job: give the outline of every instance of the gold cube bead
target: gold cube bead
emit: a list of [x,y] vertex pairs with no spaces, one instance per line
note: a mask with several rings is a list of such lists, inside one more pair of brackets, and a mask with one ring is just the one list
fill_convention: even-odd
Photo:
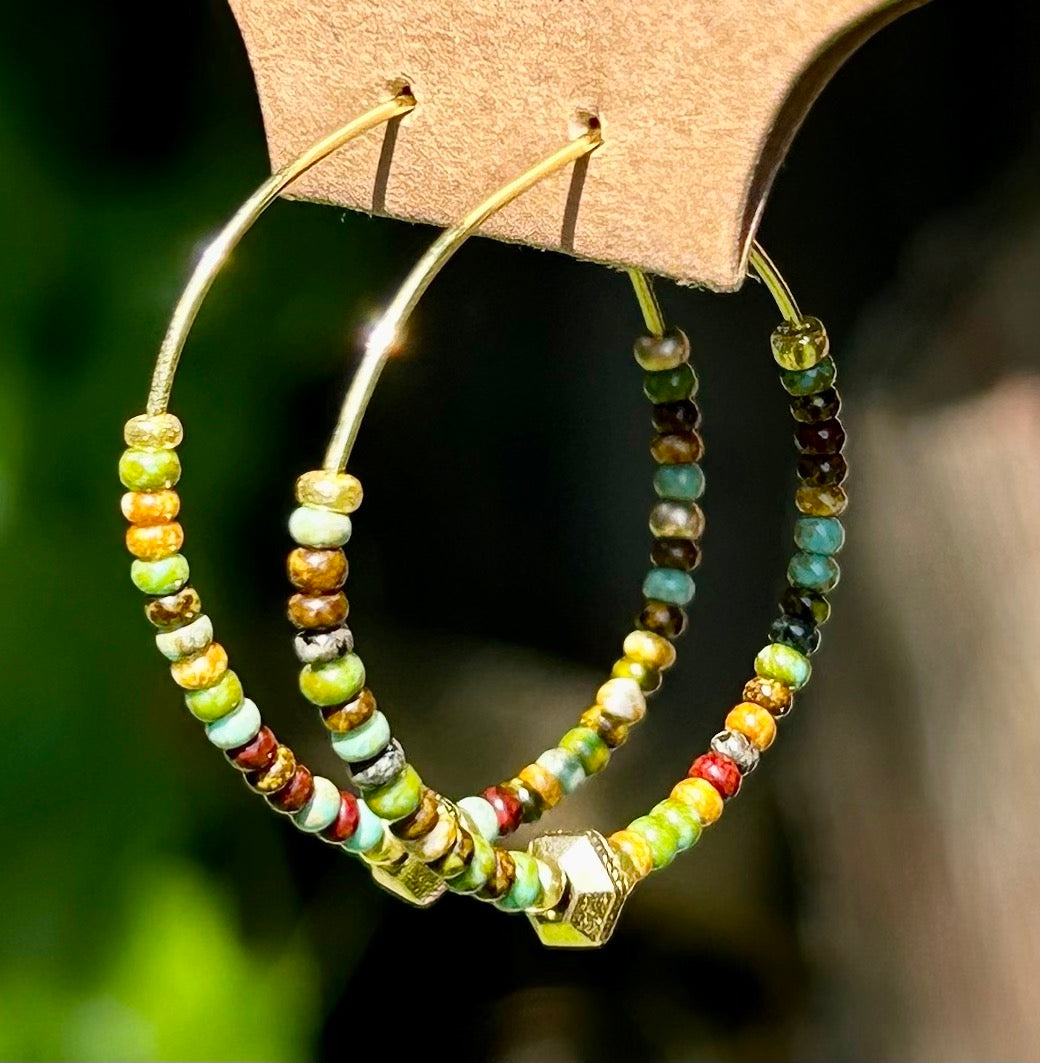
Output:
[[345,473],[333,473],[326,470],[315,470],[304,473],[297,479],[295,491],[297,501],[302,505],[316,505],[347,515],[357,510],[362,502],[363,492],[361,483],[356,477]]

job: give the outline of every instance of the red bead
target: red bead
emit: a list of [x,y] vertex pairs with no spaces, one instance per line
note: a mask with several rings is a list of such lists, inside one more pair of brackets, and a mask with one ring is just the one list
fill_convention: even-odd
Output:
[[518,796],[504,786],[490,786],[481,795],[495,810],[499,827],[500,835],[507,835],[518,829],[522,822],[523,808]]
[[314,790],[312,773],[305,765],[297,765],[296,771],[288,784],[279,791],[266,797],[272,807],[281,812],[292,813],[299,811],[310,798]]
[[266,769],[273,761],[278,744],[276,737],[269,727],[263,726],[255,737],[248,743],[240,747],[228,751],[227,756],[235,767],[243,771],[260,771]]
[[712,752],[698,757],[690,767],[688,777],[705,779],[717,790],[724,799],[729,799],[738,792],[741,784],[741,774],[735,762],[729,757],[719,753]]
[[341,798],[339,811],[336,818],[331,825],[321,832],[323,838],[334,843],[340,843],[345,842],[353,836],[357,828],[359,820],[359,812],[356,798],[349,792],[341,791]]

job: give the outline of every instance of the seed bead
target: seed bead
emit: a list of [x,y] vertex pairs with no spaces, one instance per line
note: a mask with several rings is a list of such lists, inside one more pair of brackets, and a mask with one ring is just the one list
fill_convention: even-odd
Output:
[[665,602],[678,606],[687,605],[695,596],[695,583],[688,573],[675,568],[654,568],[647,573],[642,585],[642,592],[646,598]]
[[657,567],[676,569],[686,572],[693,571],[699,566],[701,559],[701,551],[697,543],[691,540],[678,538],[656,538],[651,545],[650,560]]
[[801,455],[797,461],[796,472],[802,486],[815,487],[824,487],[841,485],[846,480],[848,473],[848,464],[843,455],[839,453],[819,455]]
[[609,762],[610,748],[597,732],[587,727],[578,727],[568,731],[560,739],[559,746],[575,755],[579,760],[587,776],[601,772]]
[[650,815],[669,824],[676,833],[678,851],[684,851],[692,847],[699,839],[702,829],[701,822],[693,810],[684,803],[673,798],[669,798],[653,806]]
[[370,690],[365,688],[353,700],[344,705],[325,706],[321,708],[324,724],[329,731],[339,734],[346,733],[359,727],[373,716],[377,707],[376,699]]
[[677,783],[672,789],[670,797],[681,802],[693,811],[703,827],[709,826],[716,822],[722,813],[724,805],[723,799],[718,790],[708,781],[699,777],[689,777]]
[[669,403],[687,399],[696,394],[698,383],[694,370],[687,362],[674,368],[644,373],[643,386],[644,394],[652,403]]
[[168,449],[160,449],[132,447],[124,451],[119,462],[119,477],[124,486],[132,491],[149,492],[173,488],[181,477],[181,463],[176,451]]
[[741,774],[735,762],[727,756],[712,752],[700,756],[693,761],[688,773],[688,777],[706,780],[717,789],[724,799],[732,798],[739,791],[741,783]]
[[809,680],[812,669],[808,658],[797,650],[779,643],[772,643],[762,649],[755,659],[755,673],[765,678],[778,680],[795,691],[801,689]]
[[189,710],[196,718],[205,723],[210,723],[229,714],[243,702],[243,691],[241,683],[234,671],[227,670],[215,684],[205,689],[189,691],[185,694],[185,701]]
[[365,796],[370,809],[389,823],[401,819],[410,814],[417,808],[421,800],[422,782],[414,768],[407,764],[396,780]]
[[208,616],[202,615],[190,623],[180,628],[165,632],[159,632],[155,637],[156,645],[160,653],[169,660],[173,661],[188,657],[206,648],[213,639],[213,626]]
[[268,795],[266,799],[273,809],[281,813],[290,814],[300,811],[309,800],[314,790],[312,773],[306,766],[298,763],[291,779],[280,790]]
[[[727,729],[720,732],[713,737],[711,744],[712,751],[728,757],[734,761],[742,775],[747,775],[757,767],[760,757],[760,751],[747,735],[736,730]],[[756,706],[761,711],[766,712],[761,707]]]
[[311,596],[299,593],[292,595],[288,603],[287,615],[292,624],[301,630],[327,629],[341,626],[349,614],[349,603],[343,592],[339,591],[334,593]]
[[648,335],[639,337],[634,344],[634,356],[637,363],[644,371],[653,372],[675,369],[687,362],[690,355],[690,346],[688,338],[685,333],[678,329],[671,329],[661,336]]
[[814,317],[806,317],[797,322],[784,321],[772,332],[771,345],[774,359],[784,370],[810,370],[829,354],[829,343],[826,331],[821,321]]
[[653,852],[649,843],[640,833],[627,829],[612,833],[607,840],[613,849],[620,854],[626,865],[636,880],[642,879],[649,875],[654,868]]
[[172,677],[177,685],[187,690],[196,691],[212,687],[228,671],[228,656],[225,649],[219,643],[211,642],[206,648],[192,656],[172,663],[170,667]]
[[833,385],[836,375],[836,366],[829,356],[824,358],[813,367],[802,370],[786,370],[781,373],[781,383],[791,396],[801,397],[824,391]]
[[254,773],[247,778],[248,785],[255,791],[265,795],[277,792],[285,787],[292,779],[296,770],[296,760],[293,751],[285,745],[278,745],[271,763],[267,768],[259,772]]
[[308,594],[317,594],[333,592],[339,590],[345,582],[348,572],[347,561],[342,549],[320,550],[299,547],[288,554],[287,567],[289,579],[294,586]]
[[848,506],[848,497],[844,489],[839,485],[823,487],[800,486],[796,491],[795,498],[796,505],[800,513],[811,516],[827,517],[840,516]]
[[297,501],[302,505],[312,505],[322,507],[344,515],[352,513],[360,507],[363,495],[362,485],[356,477],[346,473],[336,473],[325,470],[314,470],[303,474],[296,480],[295,493]]
[[666,819],[656,817],[651,814],[637,818],[628,825],[627,830],[642,836],[649,846],[654,870],[659,870],[671,863],[679,850],[679,834]]
[[827,599],[820,593],[803,588],[795,587],[789,587],[784,593],[780,601],[780,607],[783,613],[797,617],[820,626],[826,623],[830,615],[830,605]]
[[698,406],[692,399],[675,402],[655,404],[651,411],[651,422],[656,431],[663,434],[680,433],[698,430],[701,424],[701,414]]
[[177,553],[160,560],[148,561],[135,559],[131,565],[131,580],[140,591],[151,596],[167,596],[179,590],[187,583],[190,573],[188,562],[183,555]]
[[124,440],[129,448],[176,448],[183,440],[183,428],[181,422],[174,414],[162,413],[157,415],[142,414],[131,418],[124,427]]
[[155,561],[164,559],[178,553],[184,541],[184,534],[181,525],[177,521],[164,524],[142,525],[134,525],[127,529],[125,540],[128,551],[137,558],[148,561]]
[[673,645],[666,639],[651,632],[637,630],[629,633],[624,640],[623,649],[626,657],[662,671],[671,668],[675,663],[677,654]]
[[775,720],[768,710],[759,705],[749,702],[743,702],[731,710],[726,717],[725,726],[728,730],[743,735],[760,751],[764,751],[771,746],[776,736],[777,728]]
[[561,782],[549,769],[538,763],[531,763],[519,772],[518,777],[524,784],[536,794],[540,801],[543,811],[555,807],[563,797],[564,791]]
[[178,516],[180,509],[180,499],[178,493],[169,489],[152,492],[129,491],[121,497],[121,510],[124,516],[131,524],[142,525],[159,525],[171,522]]
[[792,689],[777,679],[757,676],[744,685],[743,698],[745,702],[752,702],[766,708],[773,716],[778,717],[786,715],[793,708],[794,700]]
[[336,817],[320,834],[323,839],[334,844],[342,844],[348,841],[355,833],[358,827],[360,818],[358,804],[358,800],[350,792],[340,791],[340,802]]
[[600,705],[595,705],[584,712],[579,719],[580,726],[595,732],[611,750],[619,747],[627,741],[629,730],[629,725],[615,721]]
[[177,592],[155,598],[146,604],[145,611],[148,621],[158,628],[164,630],[171,630],[192,622],[201,615],[202,607],[199,595],[192,586],[184,586]]
[[294,638],[294,650],[299,660],[305,664],[325,663],[339,658],[354,650],[354,639],[349,627],[339,626],[330,631],[312,630],[301,630]]
[[813,654],[818,650],[821,639],[818,627],[811,621],[800,617],[783,614],[771,624],[769,631],[769,641],[785,644],[808,656]]
[[687,616],[683,608],[658,600],[646,601],[636,620],[637,628],[661,635],[669,639],[676,639],[685,632],[687,624]]
[[653,438],[650,445],[651,455],[659,465],[685,465],[698,463],[704,455],[704,444],[699,434],[693,429],[659,434]]
[[244,699],[237,708],[221,718],[206,725],[206,735],[211,744],[222,750],[238,748],[253,740],[262,726],[261,715],[255,703],[249,699]]

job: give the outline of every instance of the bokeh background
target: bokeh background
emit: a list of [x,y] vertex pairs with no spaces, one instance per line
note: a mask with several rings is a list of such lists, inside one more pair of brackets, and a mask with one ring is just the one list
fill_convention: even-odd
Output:
[[[115,466],[124,419],[141,409],[155,350],[194,253],[268,167],[249,68],[230,13],[220,0],[178,4],[160,14],[123,0],[101,6],[56,0],[47,9],[9,4],[0,49],[0,576],[5,740],[0,765],[0,1056],[6,1059],[336,1060],[374,1043],[398,1059],[444,1051],[462,1060],[1040,1059],[1040,662],[1040,492],[1034,460],[1040,446],[1040,36],[1036,6],[942,0],[897,20],[852,57],[811,112],[776,183],[761,233],[809,309],[826,319],[841,362],[853,471],[844,582],[809,691],[759,774],[701,846],[636,894],[610,947],[591,955],[545,953],[524,921],[454,897],[416,913],[375,891],[358,865],[267,813],[202,738],[167,679],[128,576]],[[375,684],[416,762],[447,793],[485,786],[543,747],[581,710],[626,630],[647,558],[648,416],[629,348],[640,322],[622,275],[559,257],[474,239],[422,304],[408,353],[387,372],[355,457],[368,499],[350,549],[357,635]],[[184,506],[194,578],[240,673],[276,728],[315,765],[337,770],[316,723],[297,698],[282,567],[293,476],[316,463],[355,356],[357,331],[430,239],[431,231],[307,204],[276,204],[211,295],[186,353],[173,408],[186,420]],[[753,284],[727,298],[661,285],[667,315],[693,336],[708,443],[706,560],[680,662],[635,740],[556,822],[612,826],[656,800],[719,726],[772,619],[789,545],[794,453],[767,342],[775,313]]]

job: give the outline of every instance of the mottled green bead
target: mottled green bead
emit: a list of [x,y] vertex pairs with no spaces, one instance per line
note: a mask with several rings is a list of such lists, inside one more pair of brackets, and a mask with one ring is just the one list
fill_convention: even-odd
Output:
[[391,822],[401,819],[415,811],[418,807],[422,798],[422,780],[411,765],[406,764],[402,772],[395,780],[380,788],[364,796],[368,805],[381,819]]
[[447,881],[448,889],[458,893],[472,893],[484,886],[495,870],[496,862],[495,847],[479,833],[471,832],[474,848],[470,863],[464,871]]
[[187,692],[185,696],[185,703],[193,716],[206,723],[210,723],[226,716],[242,704],[244,695],[241,683],[235,672],[228,669],[215,685],[205,689]]
[[648,372],[644,374],[643,390],[647,398],[655,404],[673,402],[692,397],[697,392],[698,381],[693,369],[687,362],[675,368],[654,372]]
[[661,685],[662,677],[659,670],[642,662],[625,657],[616,661],[612,667],[611,676],[615,679],[631,679],[635,681],[643,693],[650,694],[654,693]]
[[587,775],[592,775],[604,769],[610,760],[610,749],[600,736],[590,728],[578,727],[566,732],[559,741],[559,746],[578,757]]
[[350,538],[352,530],[351,518],[345,514],[308,504],[297,507],[289,518],[289,531],[295,541],[302,546],[314,549],[328,549],[342,547]]
[[362,660],[355,654],[347,654],[332,661],[307,665],[300,670],[299,687],[305,698],[319,706],[331,706],[351,700],[362,690],[365,680],[365,670]]
[[680,606],[686,605],[693,599],[695,591],[694,581],[686,572],[671,568],[653,568],[645,577],[642,587],[642,592],[647,599],[657,600]]
[[836,368],[832,359],[828,356],[812,367],[804,370],[785,370],[780,375],[782,385],[789,394],[796,396],[803,396],[817,393],[830,387],[834,382],[836,375]]
[[686,464],[662,465],[656,470],[653,481],[654,490],[659,497],[670,500],[695,501],[704,494],[705,480],[703,472],[697,463]]
[[824,593],[830,591],[837,585],[840,577],[840,569],[836,560],[831,556],[803,551],[793,555],[788,566],[787,577],[790,585]]
[[119,460],[119,476],[122,484],[130,490],[147,492],[171,488],[179,481],[181,474],[181,463],[176,451],[170,449],[131,447],[124,451]]
[[812,553],[830,555],[838,553],[843,547],[845,540],[845,532],[841,523],[837,518],[802,517],[796,521],[794,532],[794,540],[799,549]]
[[821,321],[817,318],[808,316],[796,323],[785,321],[773,331],[771,338],[771,345],[774,358],[781,367],[787,370],[806,370],[818,364],[829,352],[829,343],[826,331]]
[[689,806],[673,798],[668,798],[651,808],[650,816],[658,820],[663,820],[676,832],[678,840],[677,847],[680,852],[690,848],[699,840],[702,830],[702,825],[695,811]]
[[521,911],[535,904],[540,896],[541,888],[538,865],[535,858],[526,853],[515,851],[511,853],[515,866],[515,877],[507,895],[495,904],[497,908],[507,911]]
[[679,849],[679,834],[665,819],[651,815],[638,818],[630,823],[627,828],[643,837],[650,847],[655,871],[671,863]]
[[177,591],[187,583],[189,576],[189,567],[187,559],[182,554],[175,554],[169,557],[154,561],[133,560],[131,567],[131,579],[135,586],[144,593],[151,596],[165,596]]
[[806,656],[792,648],[780,643],[771,643],[760,651],[755,660],[755,672],[758,677],[777,680],[793,690],[799,690],[808,682],[812,671],[811,664]]

